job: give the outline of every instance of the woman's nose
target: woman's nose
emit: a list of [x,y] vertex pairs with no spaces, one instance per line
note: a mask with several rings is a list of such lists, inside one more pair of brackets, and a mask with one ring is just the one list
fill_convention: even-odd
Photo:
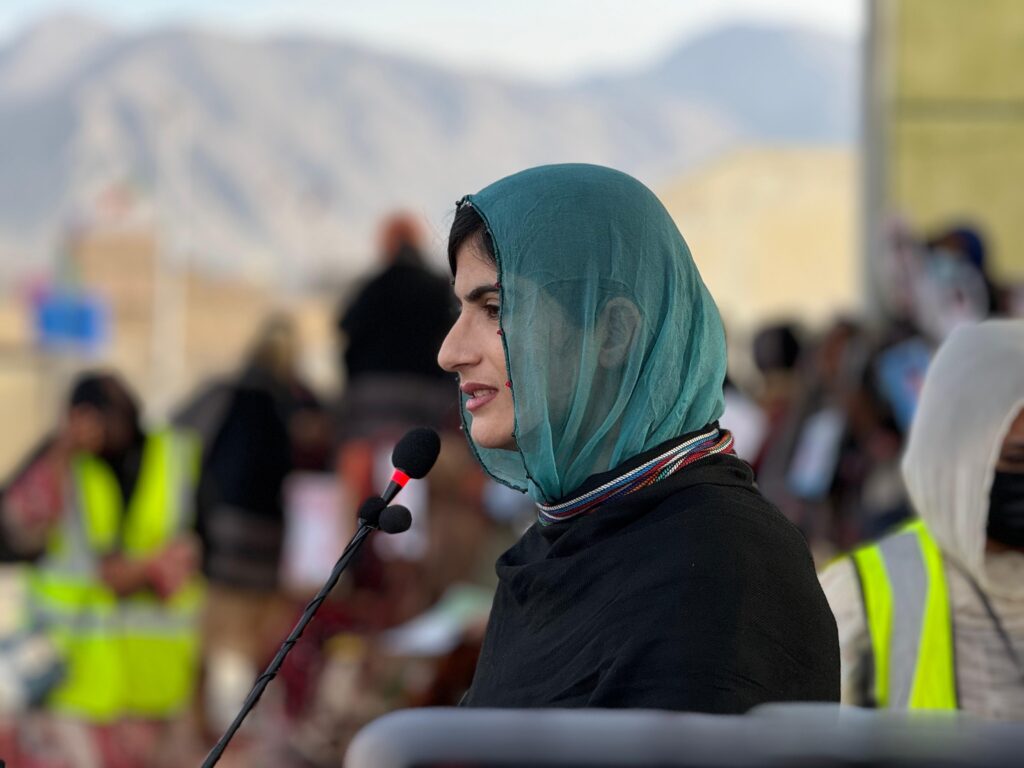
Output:
[[439,366],[446,371],[454,373],[458,371],[460,367],[470,362],[466,351],[465,336],[463,325],[464,318],[460,316],[449,331],[440,348],[437,358]]

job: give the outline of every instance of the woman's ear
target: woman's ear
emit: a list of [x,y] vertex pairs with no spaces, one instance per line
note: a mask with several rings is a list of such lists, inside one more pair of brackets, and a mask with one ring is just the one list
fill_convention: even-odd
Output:
[[597,326],[600,342],[599,363],[602,368],[612,368],[620,366],[625,360],[636,339],[641,320],[641,315],[636,305],[625,297],[617,297],[608,301],[601,310]]

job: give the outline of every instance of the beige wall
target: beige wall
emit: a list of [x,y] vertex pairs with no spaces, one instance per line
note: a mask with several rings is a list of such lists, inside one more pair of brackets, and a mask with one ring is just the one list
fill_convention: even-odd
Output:
[[659,190],[659,194],[690,246],[693,256],[731,331],[746,334],[763,321],[792,316],[810,325],[825,323],[839,313],[858,309],[860,299],[856,236],[856,171],[854,154],[844,149],[767,148],[740,150]]
[[57,405],[61,398],[69,372],[61,360],[48,360],[37,354],[33,347],[33,332],[28,302],[15,295],[0,296],[0,424],[3,428],[0,438],[0,482],[4,481],[9,473],[52,425]]

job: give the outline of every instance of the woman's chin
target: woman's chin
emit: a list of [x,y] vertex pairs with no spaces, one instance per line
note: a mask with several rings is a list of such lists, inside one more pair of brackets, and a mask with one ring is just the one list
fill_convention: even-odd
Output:
[[489,425],[478,425],[474,424],[470,432],[473,441],[477,446],[481,448],[501,450],[515,450],[515,444],[514,440],[511,436],[511,428],[504,430],[488,428]]

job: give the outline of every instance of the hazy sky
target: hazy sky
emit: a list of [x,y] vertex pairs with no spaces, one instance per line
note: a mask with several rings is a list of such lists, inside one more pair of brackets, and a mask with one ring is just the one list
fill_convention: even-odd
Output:
[[853,38],[862,32],[866,0],[536,0],[339,0],[330,3],[319,0],[29,0],[0,0],[0,43],[49,13],[64,11],[92,15],[126,27],[138,28],[170,22],[196,23],[241,34],[263,34],[298,30],[342,37],[373,46],[456,65],[556,81],[595,71],[645,65],[674,45],[720,24],[738,21],[802,24]]

